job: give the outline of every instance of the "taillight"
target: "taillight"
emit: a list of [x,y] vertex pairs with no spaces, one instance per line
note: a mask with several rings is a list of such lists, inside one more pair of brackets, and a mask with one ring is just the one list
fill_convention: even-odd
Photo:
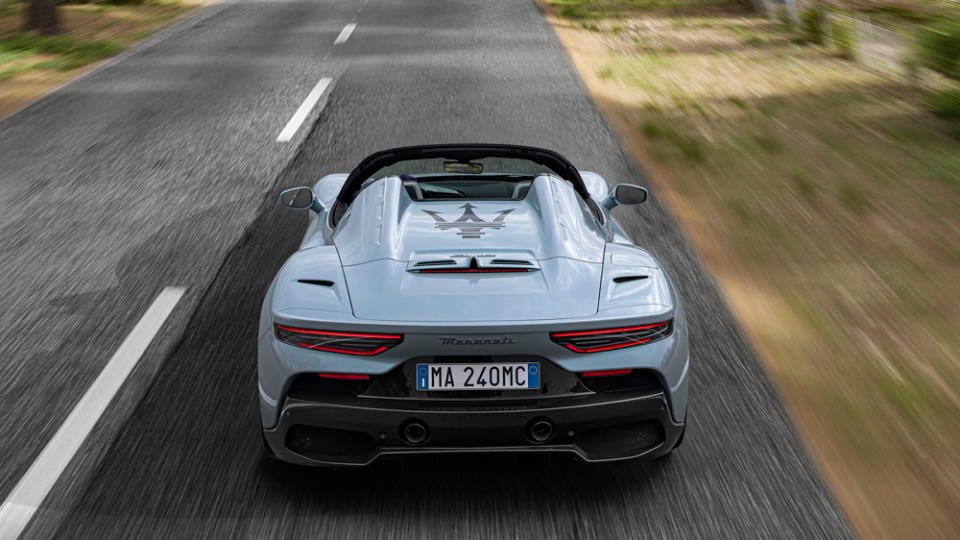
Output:
[[550,333],[551,340],[577,353],[591,353],[636,346],[657,341],[666,337],[672,332],[672,319],[659,323],[646,325],[616,328],[596,330]]
[[289,327],[276,324],[275,329],[275,334],[278,340],[294,346],[321,351],[346,354],[370,356],[379,354],[401,343],[404,335],[399,334],[356,333],[352,332],[309,330]]

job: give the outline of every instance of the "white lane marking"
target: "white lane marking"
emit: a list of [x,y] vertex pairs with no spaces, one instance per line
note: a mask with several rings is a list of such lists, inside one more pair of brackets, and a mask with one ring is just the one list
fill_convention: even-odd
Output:
[[335,40],[334,44],[337,45],[341,44],[347,41],[357,26],[356,23],[351,22],[346,24],[340,33]]
[[157,297],[65,420],[53,437],[10,493],[0,509],[0,540],[10,540],[18,538],[107,407],[110,402],[179,301],[187,289],[180,287],[166,287]]
[[330,83],[332,79],[326,77],[321,79],[309,94],[305,100],[290,119],[277,138],[277,142],[289,142],[293,137],[314,106],[319,100]]

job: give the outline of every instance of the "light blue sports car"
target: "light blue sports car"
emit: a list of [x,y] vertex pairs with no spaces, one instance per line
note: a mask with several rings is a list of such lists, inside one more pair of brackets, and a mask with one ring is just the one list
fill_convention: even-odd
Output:
[[606,181],[595,173],[579,171],[556,152],[530,147],[485,144],[417,146],[388,150],[368,156],[351,173],[326,175],[313,186],[283,191],[281,204],[310,211],[310,223],[299,250],[288,259],[266,293],[260,320],[258,362],[261,420],[267,453],[281,460],[306,465],[367,465],[382,456],[431,453],[498,452],[567,452],[589,462],[662,457],[683,441],[688,397],[688,332],[681,301],[663,268],[650,253],[634,245],[609,214],[612,207],[645,202],[646,189],[623,183],[609,192]]

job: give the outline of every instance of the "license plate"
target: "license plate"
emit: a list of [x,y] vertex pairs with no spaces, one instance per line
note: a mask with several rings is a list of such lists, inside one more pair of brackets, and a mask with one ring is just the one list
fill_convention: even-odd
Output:
[[417,389],[423,391],[468,390],[513,389],[540,389],[540,374],[539,363],[515,363],[491,364],[417,364]]

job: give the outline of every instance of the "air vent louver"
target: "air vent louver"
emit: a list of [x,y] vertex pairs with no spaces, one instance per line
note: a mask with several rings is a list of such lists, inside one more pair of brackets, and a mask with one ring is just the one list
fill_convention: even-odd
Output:
[[300,283],[329,287],[333,286],[335,284],[331,281],[327,280],[302,279],[301,279],[296,280]]
[[470,265],[466,268],[427,269],[419,270],[419,273],[501,273],[524,272],[528,272],[528,268],[490,267],[479,267],[476,258],[471,258]]
[[502,259],[494,259],[491,264],[500,265],[508,265],[525,266],[529,266],[533,264],[529,261],[524,260]]
[[638,280],[646,279],[650,276],[642,275],[635,275],[633,276],[622,276],[614,278],[613,281],[616,283],[623,283]]
[[443,260],[435,260],[421,261],[416,263],[415,267],[420,267],[435,266],[456,264],[456,261],[449,259]]

